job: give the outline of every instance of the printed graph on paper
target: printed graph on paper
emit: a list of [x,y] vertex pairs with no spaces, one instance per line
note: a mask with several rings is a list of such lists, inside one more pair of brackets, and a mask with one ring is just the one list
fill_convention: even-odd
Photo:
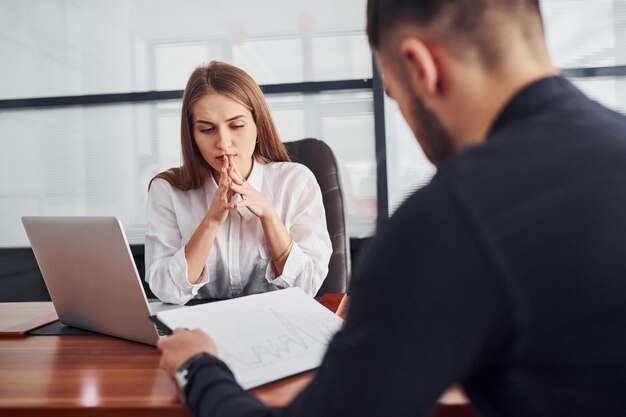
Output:
[[342,326],[342,319],[334,314],[296,287],[288,289],[180,309],[169,310],[158,314],[159,318],[171,327],[201,328],[212,337],[218,347],[218,355],[229,367],[242,387],[249,389],[291,375],[319,367],[329,342],[334,334]]

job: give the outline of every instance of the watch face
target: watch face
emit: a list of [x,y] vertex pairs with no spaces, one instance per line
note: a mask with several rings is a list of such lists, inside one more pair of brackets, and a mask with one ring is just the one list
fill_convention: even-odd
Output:
[[177,372],[176,372],[175,376],[178,387],[182,390],[186,384],[187,382],[188,371],[187,369],[183,369]]
[[175,378],[178,386],[180,390],[184,402],[184,392],[183,390],[186,385],[188,381],[190,371],[194,368],[198,361],[209,355],[205,352],[201,352],[193,356],[183,363],[175,374]]

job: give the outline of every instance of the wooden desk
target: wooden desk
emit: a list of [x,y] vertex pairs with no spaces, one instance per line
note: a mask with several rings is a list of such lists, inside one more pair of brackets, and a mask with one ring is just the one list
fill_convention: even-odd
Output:
[[0,303],[0,337],[5,336],[23,336],[29,331],[53,322],[57,321],[58,317],[51,302],[31,302],[25,303]]
[[[0,415],[41,416],[115,416],[126,415],[149,416],[191,416],[180,401],[176,386],[159,367],[160,355],[154,347],[105,336],[27,336],[23,337],[0,338]],[[253,395],[268,405],[276,407],[284,406],[308,384],[314,373],[308,372],[252,391]],[[475,417],[461,391],[453,389],[443,396],[435,417]],[[324,300],[323,304],[332,309],[332,304]]]

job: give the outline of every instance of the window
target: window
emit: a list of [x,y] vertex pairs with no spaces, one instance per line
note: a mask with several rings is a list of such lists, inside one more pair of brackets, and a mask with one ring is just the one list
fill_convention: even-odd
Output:
[[[395,211],[409,193],[427,183],[436,171],[426,159],[394,103],[377,95],[369,48],[364,31],[366,0],[277,0],[270,5],[256,1],[192,0],[180,4],[169,0],[120,0],[109,2],[65,0],[0,1],[0,221],[0,247],[29,246],[19,218],[24,215],[119,215],[132,243],[143,243],[147,183],[155,173],[180,164],[179,126],[180,122],[180,91],[195,66],[216,59],[243,67],[263,86],[281,137],[286,141],[312,136],[327,141],[337,156],[347,204],[349,233],[356,238],[372,236],[378,220]],[[626,0],[542,0],[548,46],[557,65],[588,95],[608,106],[626,113],[626,29]],[[385,131],[377,135],[374,128],[384,115]],[[387,158],[377,158],[376,149],[385,148]]]
[[[289,84],[291,93],[265,93],[281,136],[285,141],[314,136],[327,142],[337,157],[346,196],[349,233],[354,237],[366,237],[374,234],[377,212],[375,148],[371,57],[365,34],[365,0],[337,1],[323,0],[277,0],[270,5],[254,1],[192,0],[183,3],[161,0],[110,1],[36,0],[27,2],[6,0],[0,3],[0,101],[10,106],[0,110],[0,228],[0,247],[29,246],[19,218],[25,215],[116,215],[123,221],[130,243],[142,244],[145,230],[145,201],[149,179],[158,172],[180,164],[180,98],[170,99],[151,93],[144,93],[156,99],[135,101],[110,95],[181,90],[194,67],[212,60],[222,60],[244,68],[261,84],[270,87]],[[344,81],[356,81],[358,85],[347,90],[332,83],[320,90],[305,83]],[[20,99],[40,103],[42,98],[50,98],[43,107],[13,106],[11,100]],[[78,105],[58,106],[70,95]]]
[[[613,109],[626,113],[626,50],[623,46],[626,42],[626,0],[598,0],[593,2],[581,0],[542,0],[541,4],[548,46],[554,62],[559,68],[563,68],[570,80],[592,98]],[[390,214],[394,211],[406,197],[416,189],[427,183],[435,172],[435,168],[425,157],[395,105],[388,101],[386,107],[387,172]],[[597,76],[607,72],[611,76]]]

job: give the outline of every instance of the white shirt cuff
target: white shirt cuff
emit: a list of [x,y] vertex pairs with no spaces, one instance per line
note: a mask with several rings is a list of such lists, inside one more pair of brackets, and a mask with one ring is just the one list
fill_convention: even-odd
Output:
[[277,277],[274,271],[273,264],[270,258],[270,260],[266,272],[265,277],[268,282],[281,288],[286,288],[294,286],[294,284],[297,278],[303,271],[307,261],[307,257],[295,241],[294,242],[292,248],[283,269],[283,274]]
[[177,251],[171,259],[169,266],[171,276],[174,277],[174,282],[178,284],[179,290],[183,293],[191,294],[193,296],[197,295],[199,289],[205,285],[209,280],[206,264],[202,270],[200,280],[195,284],[191,284],[188,280],[188,267],[185,255],[185,246]]

